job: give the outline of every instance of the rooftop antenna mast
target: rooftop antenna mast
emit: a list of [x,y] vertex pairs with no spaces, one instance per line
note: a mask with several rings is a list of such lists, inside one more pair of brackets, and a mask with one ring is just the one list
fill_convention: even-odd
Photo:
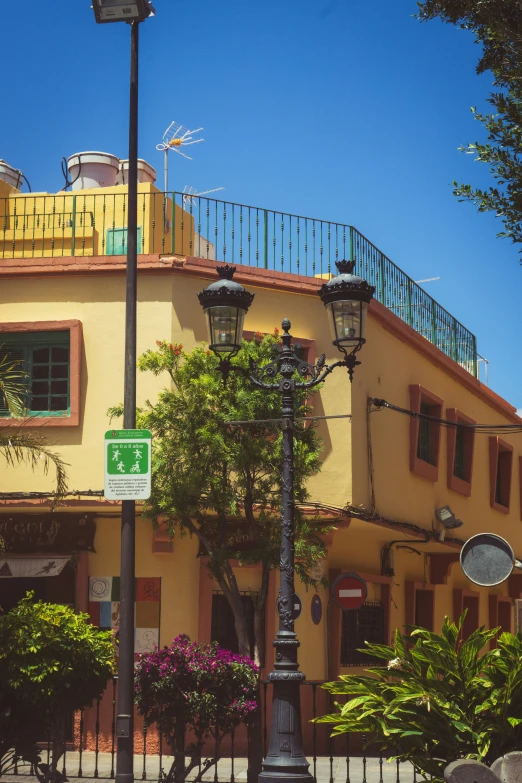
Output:
[[181,148],[205,141],[201,138],[194,138],[194,135],[202,131],[204,128],[198,128],[194,130],[190,130],[173,121],[164,132],[161,143],[156,146],[157,151],[164,151],[164,189],[165,195],[168,191],[168,154],[171,149],[186,158],[192,160],[190,156],[183,152]]
[[207,195],[211,193],[221,191],[225,189],[221,187],[201,192],[199,192],[193,187],[189,186],[185,186],[183,192],[183,203],[189,205],[193,203],[193,199]]

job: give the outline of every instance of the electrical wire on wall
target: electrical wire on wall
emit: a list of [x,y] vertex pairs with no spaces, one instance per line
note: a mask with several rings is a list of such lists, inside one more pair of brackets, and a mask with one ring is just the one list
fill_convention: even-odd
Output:
[[374,480],[373,457],[371,430],[371,422],[370,418],[371,408],[373,403],[372,398],[368,398],[367,401],[366,420],[367,430],[367,448],[368,470],[370,493],[370,512],[374,514],[377,513],[376,506]]
[[[15,500],[38,499],[45,499],[55,497],[55,493],[51,492],[38,492],[0,492],[0,500]],[[65,493],[60,497],[104,497],[104,490],[86,490],[84,491],[75,490]]]
[[[448,420],[397,406],[383,399],[369,397],[367,401],[367,433],[368,465],[372,519],[382,519],[378,513],[376,502],[370,415],[387,409],[411,418],[422,419],[449,428],[461,427],[482,434],[490,435],[515,434],[522,433],[522,424],[470,424],[463,422]],[[408,544],[409,540],[386,542],[381,551],[381,574],[393,577],[394,573],[393,556],[392,548],[396,543]],[[417,534],[421,533],[425,534],[425,541],[419,543],[426,544],[432,541],[440,541],[433,531],[429,531],[414,525],[409,525],[410,529],[414,529]],[[457,538],[449,538],[445,541],[462,546],[465,542]],[[398,523],[392,521],[392,527],[404,527],[408,523]],[[411,552],[416,551],[411,547],[407,547]]]
[[[395,576],[393,553],[392,549],[395,545],[396,550],[403,549],[419,555],[419,556],[423,554],[419,551],[411,546],[411,539],[399,539],[387,542],[381,549],[381,575],[393,577]],[[432,539],[431,532],[425,530],[425,541],[417,543],[421,544],[426,544],[430,543]]]
[[388,409],[401,414],[406,415],[411,418],[421,419],[450,428],[461,428],[464,430],[471,430],[478,434],[499,435],[512,433],[517,434],[522,433],[522,424],[473,424],[457,421],[453,421],[433,416],[394,405],[383,399],[377,398],[368,398],[368,405],[370,412]]
[[[388,528],[400,531],[406,535],[410,534],[415,538],[420,538],[429,536],[430,541],[439,543],[439,537],[433,532],[413,523],[400,521],[383,516],[377,513],[371,513],[363,507],[358,507],[348,504],[344,507],[340,507],[316,501],[308,501],[301,503],[296,503],[295,506],[306,508],[312,508],[330,513],[336,513],[340,518],[355,519],[374,524],[381,524]],[[445,542],[461,546],[466,542],[460,538],[446,536]],[[407,540],[411,543],[423,544],[423,541],[413,542],[411,538]]]

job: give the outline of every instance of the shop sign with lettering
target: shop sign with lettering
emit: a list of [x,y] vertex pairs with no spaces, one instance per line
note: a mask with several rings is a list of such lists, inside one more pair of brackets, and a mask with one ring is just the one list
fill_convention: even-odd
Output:
[[94,514],[48,512],[46,513],[0,514],[0,536],[4,541],[6,553],[24,554],[29,553],[45,553],[50,552],[67,554],[78,551],[89,551],[94,552],[94,539],[95,529]]

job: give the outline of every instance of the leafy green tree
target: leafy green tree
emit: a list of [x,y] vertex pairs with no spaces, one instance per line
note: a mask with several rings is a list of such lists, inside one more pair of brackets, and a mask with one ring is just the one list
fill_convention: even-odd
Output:
[[418,18],[422,21],[439,19],[444,23],[452,24],[462,29],[471,31],[480,47],[480,54],[477,66],[477,74],[492,71],[498,84],[508,87],[515,78],[522,74],[522,61],[520,57],[522,46],[522,11],[518,0],[420,0],[417,4],[419,9]]
[[[263,666],[265,610],[270,570],[279,568],[282,438],[278,423],[281,415],[279,394],[256,389],[240,373],[231,373],[225,386],[218,370],[216,357],[202,346],[186,354],[180,346],[158,340],[156,351],[148,350],[138,360],[138,369],[158,375],[168,373],[172,385],[160,393],[156,403],[147,402],[146,408],[137,412],[138,426],[149,429],[153,435],[152,493],[147,512],[152,519],[165,521],[172,535],[195,534],[207,559],[207,568],[227,598],[234,615],[240,655],[251,655],[246,612],[230,561],[261,565],[261,589],[255,597],[255,661]],[[309,572],[326,555],[326,548],[322,536],[332,528],[316,517],[305,516],[296,509],[296,572],[306,584],[314,584]],[[314,426],[298,420],[295,427],[294,472],[295,500],[301,503],[307,500],[306,480],[320,469],[320,442]],[[279,340],[277,331],[272,335],[257,335],[254,341],[244,341],[236,362],[247,368],[251,359],[261,364],[271,361]],[[296,415],[299,419],[310,413],[311,394],[301,390],[296,396]],[[230,421],[253,422],[259,420],[263,422],[242,426],[229,425]],[[122,405],[109,410],[110,416],[121,416]]]
[[88,615],[77,613],[70,607],[34,601],[33,594],[29,594],[10,611],[0,617],[0,701],[5,721],[27,721],[30,725],[36,716],[43,717],[49,728],[52,741],[52,764],[48,771],[39,766],[40,776],[48,780],[57,780],[57,764],[65,748],[65,721],[73,712],[91,705],[93,701],[101,696],[114,670],[115,663],[112,631],[101,631],[92,625]]
[[476,759],[488,764],[500,756],[512,750],[522,750],[522,638],[505,632],[500,635],[497,648],[481,655],[481,650],[496,636],[499,629],[488,631],[481,627],[464,640],[462,636],[464,613],[456,625],[446,618],[440,635],[415,626],[408,637],[397,631],[393,647],[367,643],[364,652],[388,662],[383,666],[371,666],[363,676],[348,675],[324,686],[332,694],[345,696],[345,701],[337,704],[338,712],[318,718],[318,722],[332,724],[333,735],[349,732],[372,732],[375,740],[393,758],[412,762],[423,775],[442,782],[444,769],[450,762],[460,758]]
[[487,141],[468,144],[460,150],[474,156],[476,161],[488,165],[496,184],[484,189],[454,182],[454,193],[460,200],[474,203],[480,212],[492,212],[503,221],[504,229],[497,236],[510,238],[516,244],[522,244],[522,159],[520,153],[522,141],[522,9],[519,0],[424,0],[418,3],[420,20],[426,21],[438,18],[442,21],[472,32],[481,50],[476,73],[492,72],[497,90],[491,93],[488,100],[496,113],[486,114],[471,110],[487,132]]

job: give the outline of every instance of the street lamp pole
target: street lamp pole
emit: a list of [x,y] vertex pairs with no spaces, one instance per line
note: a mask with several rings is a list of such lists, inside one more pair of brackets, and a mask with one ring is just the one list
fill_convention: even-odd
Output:
[[[136,429],[136,419],[137,252],[138,114],[139,24],[155,12],[149,0],[93,0],[93,8],[97,24],[123,22],[131,24],[131,31],[128,177],[126,295],[124,377],[124,429]],[[134,611],[135,573],[135,500],[123,500],[121,523],[120,602],[118,689],[116,736],[117,740],[116,783],[132,783],[134,778]]]
[[289,320],[285,318],[282,323],[283,331],[279,353],[275,360],[261,367],[251,362],[249,370],[230,363],[240,349],[244,318],[254,297],[233,279],[234,267],[217,267],[219,279],[197,295],[207,318],[210,343],[210,349],[220,358],[219,369],[225,379],[232,370],[247,377],[252,385],[268,392],[280,392],[282,404],[282,470],[280,582],[277,604],[279,627],[274,644],[276,652],[274,670],[268,677],[273,686],[273,694],[269,748],[259,778],[260,783],[310,783],[313,779],[303,750],[300,702],[300,686],[306,677],[299,669],[297,654],[299,645],[293,619],[295,555],[294,496],[294,404],[296,391],[316,387],[337,367],[346,367],[351,381],[357,361],[355,355],[364,343],[364,331],[367,309],[375,289],[353,274],[354,262],[338,262],[340,274],[322,287],[319,293],[329,312],[333,343],[344,355],[343,359],[330,365],[325,365],[325,353],[314,366],[300,358],[297,344],[293,349]]
[[[119,656],[118,677],[117,738],[116,783],[132,783],[134,779],[134,639],[135,545],[135,500],[122,500],[121,534]],[[127,242],[126,294],[124,389],[124,429],[135,429],[136,425],[137,289],[137,167],[138,145],[138,62],[139,22],[135,21],[131,25],[130,107],[129,126],[128,213]]]
[[[270,741],[262,772],[259,777],[260,782],[291,780],[297,783],[308,783],[313,780],[303,749],[302,738],[300,700],[300,685],[305,679],[304,673],[298,671],[297,651],[300,644],[294,629],[293,607],[294,601],[294,565],[295,547],[294,504],[294,396],[297,388],[309,388],[319,382],[316,373],[296,356],[291,346],[290,321],[284,318],[281,353],[274,364],[258,369],[254,385],[280,391],[282,407],[282,474],[280,584],[277,604],[279,627],[274,644],[276,652],[274,668],[268,678],[273,684],[273,694]],[[306,370],[311,371],[312,381],[297,383],[293,377],[296,370],[302,374]],[[267,384],[263,382],[263,377],[272,377],[278,373],[282,378],[278,384]]]

